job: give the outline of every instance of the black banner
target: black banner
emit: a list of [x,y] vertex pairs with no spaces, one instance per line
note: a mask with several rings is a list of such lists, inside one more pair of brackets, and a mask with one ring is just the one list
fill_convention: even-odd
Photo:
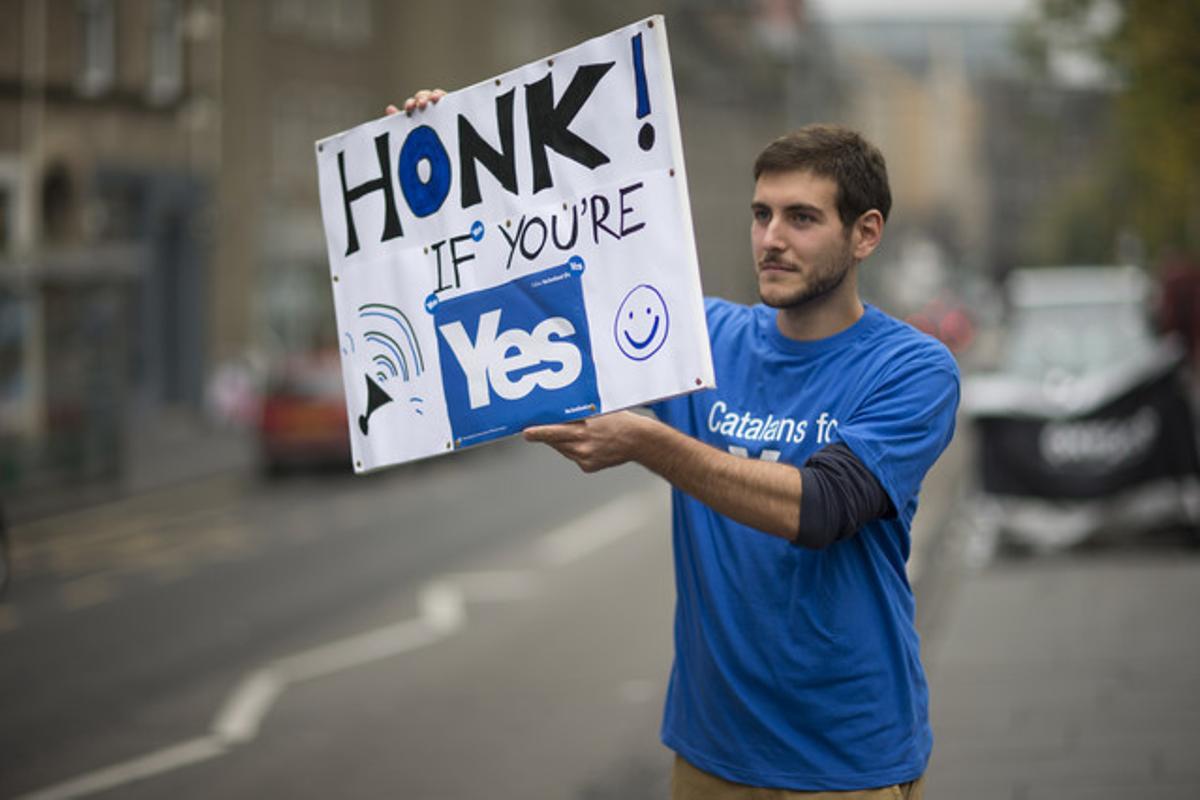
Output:
[[1087,499],[1103,497],[1157,479],[1200,474],[1194,425],[1185,387],[1176,369],[1127,390],[1124,394],[1080,416],[1051,419],[1022,416],[988,416],[976,418],[983,488],[987,493],[1054,499]]

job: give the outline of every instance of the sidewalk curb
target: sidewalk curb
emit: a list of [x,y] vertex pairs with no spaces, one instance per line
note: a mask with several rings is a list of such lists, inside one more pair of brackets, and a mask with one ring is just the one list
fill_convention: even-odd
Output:
[[960,418],[954,439],[934,469],[949,473],[950,478],[943,488],[945,505],[930,524],[929,532],[922,540],[919,551],[914,554],[921,567],[913,582],[913,591],[917,600],[916,625],[922,641],[923,660],[928,668],[943,632],[952,599],[965,577],[959,536],[962,526],[968,524],[965,514],[967,497],[973,480],[972,471],[975,444],[973,433],[965,419]]

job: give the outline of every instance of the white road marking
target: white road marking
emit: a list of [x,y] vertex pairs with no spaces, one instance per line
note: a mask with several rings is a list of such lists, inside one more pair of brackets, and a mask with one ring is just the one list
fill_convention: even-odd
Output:
[[322,677],[427,646],[453,633],[462,623],[455,623],[451,615],[455,613],[449,606],[447,597],[447,607],[437,609],[435,613],[445,615],[444,619],[434,619],[424,616],[367,632],[282,659],[273,665],[274,670],[280,674],[286,683],[300,682]]
[[533,573],[522,571],[504,570],[450,573],[443,579],[452,583],[463,591],[468,601],[489,603],[510,601],[529,597],[537,591],[537,578]]
[[587,556],[599,549],[632,533],[645,523],[653,510],[661,504],[665,493],[658,489],[626,494],[544,536],[539,545],[539,558],[545,565],[552,567],[562,566]]
[[22,797],[17,800],[68,800],[112,789],[129,783],[213,758],[224,754],[226,749],[215,736],[207,736],[186,741],[131,760],[89,773],[74,779]]
[[253,740],[257,735],[261,721],[285,687],[275,672],[269,669],[255,671],[246,677],[226,702],[214,720],[212,730],[217,739],[230,745],[235,745]]
[[[419,616],[414,618],[326,644],[276,660],[246,676],[221,707],[213,721],[210,734],[68,780],[17,800],[67,800],[103,791],[221,755],[256,738],[264,718],[289,685],[326,676],[428,646],[461,630],[466,625],[466,600],[486,601],[509,600],[532,594],[536,576],[527,572],[494,571],[452,574],[425,584],[418,593]],[[538,545],[537,555],[546,567],[557,567],[579,560],[630,534],[646,523],[661,500],[661,491],[628,493],[588,514],[543,536]]]
[[465,596],[461,589],[449,581],[439,580],[427,584],[420,593],[419,602],[423,618],[433,630],[444,635],[453,632],[465,623]]

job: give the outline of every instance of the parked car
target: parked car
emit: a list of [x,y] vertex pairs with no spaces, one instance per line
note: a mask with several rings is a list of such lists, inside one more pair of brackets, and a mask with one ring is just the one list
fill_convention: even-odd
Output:
[[1178,340],[1159,338],[1150,325],[1148,297],[1152,284],[1139,269],[1121,267],[1072,267],[1014,271],[1006,285],[1010,312],[998,371],[970,377],[964,383],[963,407],[977,432],[980,493],[974,510],[983,530],[1001,538],[1040,548],[1068,547],[1100,532],[1131,533],[1157,528],[1185,526],[1195,531],[1200,523],[1200,467],[1191,397],[1184,371],[1184,349]]
[[957,356],[963,353],[974,342],[975,332],[975,325],[964,303],[956,297],[947,293],[930,299],[919,309],[906,316],[905,321],[919,330],[940,340]]
[[339,360],[335,351],[287,358],[269,377],[262,400],[259,421],[259,446],[262,466],[268,473],[280,473],[291,469],[339,466],[349,468],[351,456],[348,422]]

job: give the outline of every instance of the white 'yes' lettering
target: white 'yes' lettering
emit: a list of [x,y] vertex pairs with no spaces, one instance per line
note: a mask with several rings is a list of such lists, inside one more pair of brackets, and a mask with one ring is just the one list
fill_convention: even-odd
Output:
[[[575,330],[570,321],[562,317],[554,317],[544,320],[529,333],[516,327],[499,332],[501,310],[497,309],[481,315],[473,344],[462,323],[457,321],[438,327],[454,353],[467,379],[469,406],[474,409],[489,405],[491,401],[489,386],[501,399],[514,400],[525,397],[537,386],[552,391],[572,384],[581,372],[582,358],[578,348],[563,339],[574,335]],[[559,365],[557,369],[548,366],[544,369],[526,372],[514,380],[510,378],[511,374],[541,364]]]

